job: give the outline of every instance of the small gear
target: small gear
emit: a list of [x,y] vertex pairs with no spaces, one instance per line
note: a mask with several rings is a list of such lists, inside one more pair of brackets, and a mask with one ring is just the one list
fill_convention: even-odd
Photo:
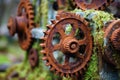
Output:
[[[104,38],[105,38],[107,42],[104,55],[105,56],[104,59],[109,63],[115,65],[116,64],[114,59],[112,57],[114,48],[112,47],[115,47],[115,49],[118,49],[119,45],[118,47],[119,41],[118,42],[119,38],[119,35],[118,37],[120,25],[120,20],[113,20],[113,22],[112,20],[106,28],[105,27],[105,31]],[[117,40],[117,38],[118,38],[118,39]]]
[[34,68],[38,65],[39,61],[38,63],[39,59],[37,50],[32,48],[32,49],[29,50],[28,56],[29,62],[31,66],[31,68]]
[[32,5],[29,0],[24,1],[22,0],[21,1],[18,7],[18,12],[16,17],[10,17],[8,24],[8,28],[11,36],[14,36],[15,33],[19,34],[18,35],[19,43],[21,47],[23,50],[27,50],[30,46],[32,41],[32,36],[30,30],[35,27],[34,18],[34,13]]
[[105,8],[106,7],[110,5],[114,0],[75,0],[75,2],[78,8],[81,8],[83,10],[91,9],[104,10]]
[[[55,71],[55,73],[65,77],[72,76],[76,75],[74,76],[82,75],[86,69],[89,60],[90,60],[92,53],[92,38],[90,34],[90,28],[88,26],[88,22],[83,19],[85,18],[81,18],[80,15],[79,15],[72,13],[61,13],[61,14],[56,16],[56,20],[52,20],[52,24],[46,27],[48,28],[46,32],[45,31],[45,36],[42,38],[44,41],[41,45],[43,49],[43,50],[40,52],[44,54],[43,60],[47,61],[46,62],[46,65],[49,66],[51,71]],[[55,53],[59,54],[62,53],[62,58],[64,58],[62,64],[58,59],[60,58],[55,58]],[[71,58],[74,58],[75,60],[76,61],[72,60],[71,62]],[[57,36],[56,39],[58,40],[54,40],[55,38],[55,36]],[[58,51],[60,52],[55,52]],[[70,29],[70,33],[69,31]]]

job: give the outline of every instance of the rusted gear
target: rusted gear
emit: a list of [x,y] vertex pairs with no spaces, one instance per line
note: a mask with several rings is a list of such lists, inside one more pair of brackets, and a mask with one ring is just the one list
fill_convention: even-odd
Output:
[[17,14],[19,16],[23,16],[21,15],[25,14],[28,20],[28,26],[26,26],[30,29],[31,29],[35,27],[36,27],[34,21],[34,12],[33,7],[30,1],[28,0],[21,0],[20,5],[19,3]]
[[[114,45],[115,49],[118,49],[119,46],[117,46],[119,42],[120,41],[116,41],[119,40],[118,34],[119,34],[118,30],[120,27],[120,20],[112,20],[114,21],[110,22],[108,26],[106,27],[104,37],[107,41],[106,47],[104,55],[105,56],[105,60],[109,63],[115,65],[116,64],[114,59],[112,58],[113,52],[113,47]],[[117,38],[118,38],[118,39],[117,40]],[[114,44],[114,42],[115,42],[115,43]]]
[[30,32],[33,27],[35,27],[34,18],[34,13],[32,5],[29,0],[24,1],[22,0],[21,1],[18,8],[18,12],[16,17],[10,17],[8,24],[8,28],[11,36],[15,36],[14,35],[16,32],[18,34],[19,42],[20,45],[22,49],[27,50],[29,48],[32,41],[32,39],[31,32]]
[[[111,39],[112,43],[116,50],[120,50],[120,28],[117,29],[112,33]],[[120,25],[118,26],[120,27]]]
[[[55,71],[57,75],[58,74],[62,76],[74,76],[74,75],[78,76],[79,74],[82,75],[86,68],[87,64],[90,59],[92,52],[92,38],[90,34],[90,28],[88,26],[88,22],[87,22],[82,18],[78,15],[73,13],[61,13],[61,15],[57,15],[56,18],[58,20],[52,20],[52,24],[46,27],[49,29],[45,32],[45,36],[42,38],[44,41],[41,45],[43,49],[43,50],[40,52],[44,54],[43,60],[45,60],[47,66],[50,66],[50,70],[53,71]],[[63,52],[61,53],[65,56],[64,59],[63,64],[59,63],[60,62],[56,60],[54,56],[54,51],[58,51]],[[52,43],[54,39],[54,35],[58,34],[57,35],[59,34],[60,41],[56,44],[54,44]],[[68,34],[66,34],[66,30],[67,26],[68,25],[72,27],[70,33]],[[75,62],[70,62],[70,58],[74,58],[76,59]],[[57,54],[59,54],[58,52]]]
[[39,59],[37,50],[32,48],[32,50],[31,48],[28,54],[29,64],[30,62],[31,68],[34,68],[38,65],[39,61],[38,63]]
[[78,8],[80,8],[84,10],[91,9],[103,10],[103,9],[111,4],[114,0],[75,0],[75,2]]

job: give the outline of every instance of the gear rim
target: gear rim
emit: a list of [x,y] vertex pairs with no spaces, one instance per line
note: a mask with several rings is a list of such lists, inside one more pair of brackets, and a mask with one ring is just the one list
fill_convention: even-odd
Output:
[[[85,70],[88,62],[90,59],[92,52],[92,38],[90,34],[90,30],[88,26],[88,23],[82,18],[78,15],[73,13],[64,13],[60,15],[57,15],[56,19],[58,19],[51,22],[54,23],[49,26],[48,27],[47,25],[48,29],[45,33],[45,35],[43,39],[44,41],[45,42],[40,45],[43,47],[43,50],[40,52],[44,54],[43,60],[47,61],[46,62],[46,65],[49,66],[50,66],[50,70],[53,71],[55,71],[56,74],[60,74],[62,76],[73,76],[75,73],[76,77],[78,74],[82,75],[82,74]],[[86,46],[89,47],[90,50],[85,51],[86,54],[87,52],[90,54],[87,54],[87,57],[83,63],[80,62],[78,58],[77,60],[77,61],[76,65],[75,65],[71,67],[68,67],[72,65],[70,63],[65,69],[64,65],[57,64],[55,60],[51,55],[52,55],[52,52],[48,50],[48,47],[46,47],[51,45],[47,44],[48,42],[49,44],[50,40],[52,40],[52,38],[50,38],[50,37],[53,32],[54,35],[54,31],[55,25],[56,27],[58,23],[58,25],[62,23],[59,23],[63,21],[67,21],[65,22],[72,24],[71,22],[73,21],[73,22],[75,21],[77,25],[77,22],[80,22],[84,28],[82,28],[83,32],[87,33],[88,31],[88,34],[85,34],[90,41],[86,42],[90,44]],[[73,69],[75,70],[72,69],[76,67],[77,65],[77,69]],[[62,29],[55,29],[59,31],[60,30]],[[67,57],[68,56],[70,55],[66,55],[66,59]],[[82,57],[80,56],[79,58],[82,58],[83,56]],[[53,49],[51,48],[49,47],[49,49]],[[70,19],[70,23],[69,21]],[[57,26],[56,28],[58,28]],[[76,28],[77,30],[77,27]],[[49,39],[49,42],[48,40]]]

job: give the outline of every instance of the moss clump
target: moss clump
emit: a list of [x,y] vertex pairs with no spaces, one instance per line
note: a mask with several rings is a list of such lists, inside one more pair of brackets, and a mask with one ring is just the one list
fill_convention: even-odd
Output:
[[[87,71],[85,72],[85,76],[84,80],[100,80],[100,78],[98,68],[98,56],[99,52],[103,52],[104,50],[104,44],[103,46],[104,42],[104,33],[103,28],[106,22],[107,23],[109,21],[114,19],[113,15],[106,12],[94,10],[89,10],[83,11],[79,9],[74,9],[76,10],[72,11],[80,15],[86,19],[90,24],[89,27],[90,27],[92,31],[91,30],[91,35],[92,35],[94,40],[93,44],[94,42],[93,53],[91,59],[89,63],[89,65]],[[96,50],[97,48],[98,50],[97,52]],[[101,47],[101,49],[98,48]],[[98,51],[101,50],[102,49],[102,51]]]

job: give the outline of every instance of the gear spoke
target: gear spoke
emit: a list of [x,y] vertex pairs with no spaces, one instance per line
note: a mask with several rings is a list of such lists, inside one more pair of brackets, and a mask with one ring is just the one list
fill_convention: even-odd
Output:
[[72,29],[72,31],[69,36],[73,36],[74,38],[75,34],[75,31],[77,30]]
[[79,39],[79,43],[80,47],[81,45],[85,45],[86,44],[86,40],[84,39],[80,40]]
[[66,37],[66,36],[65,32],[63,28],[60,28],[58,32],[60,33],[62,39]]
[[75,55],[77,58],[84,59],[84,55],[81,53],[77,52]]
[[60,43],[55,45],[54,44],[53,51],[57,50],[60,50]]
[[65,58],[64,65],[68,65],[69,64],[69,60],[71,58],[67,55],[65,55]]

